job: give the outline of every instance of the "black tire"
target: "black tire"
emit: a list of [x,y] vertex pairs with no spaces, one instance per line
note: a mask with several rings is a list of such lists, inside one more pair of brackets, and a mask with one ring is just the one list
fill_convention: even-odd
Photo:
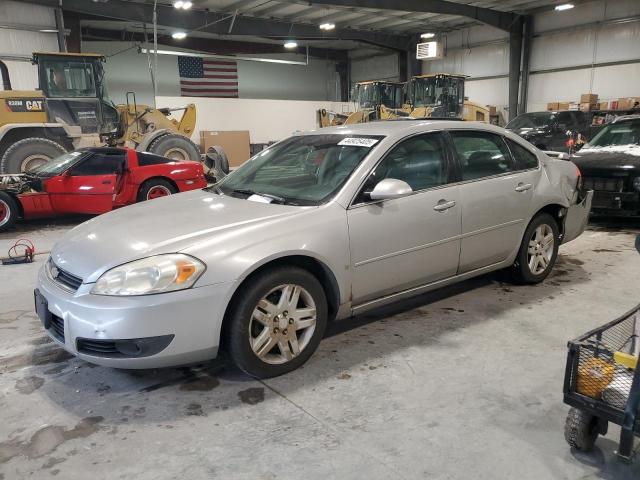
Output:
[[[514,278],[517,282],[531,284],[542,282],[550,273],[555,263],[557,257],[559,245],[559,229],[555,218],[549,214],[545,213],[540,213],[533,218],[525,231],[521,245],[513,268]],[[547,264],[543,271],[532,271],[529,265],[529,243],[534,240],[534,236],[538,227],[547,225],[553,233],[553,249],[549,259],[545,258]],[[541,248],[538,244],[537,248]]]
[[35,137],[31,137],[20,140],[9,147],[5,151],[0,162],[0,172],[5,174],[14,173],[23,173],[31,164],[35,165],[38,161],[47,161],[57,157],[63,154],[67,151],[63,146],[56,142],[45,138]]
[[199,147],[188,138],[178,134],[165,134],[152,141],[148,148],[148,151],[158,155],[177,160],[186,160],[201,161]]
[[564,435],[567,442],[571,447],[581,451],[590,451],[594,446],[596,440],[599,434],[599,423],[598,418],[591,415],[576,408],[572,407],[568,413],[564,429]]
[[15,223],[19,215],[19,208],[16,199],[7,193],[0,191],[0,232],[10,229]]
[[[284,374],[296,369],[305,363],[318,347],[326,329],[328,310],[326,296],[323,288],[319,281],[311,274],[305,270],[295,267],[280,267],[258,273],[242,285],[236,295],[226,318],[223,336],[224,345],[230,358],[236,366],[249,375],[256,378],[269,378]],[[251,348],[249,330],[252,325],[252,315],[260,300],[278,287],[289,284],[300,286],[312,297],[316,311],[316,320],[315,327],[307,344],[301,350],[298,355],[280,364],[269,363],[260,358]],[[271,350],[281,351],[279,345],[274,345]],[[277,334],[287,334],[286,328]],[[298,332],[294,330],[297,339]],[[291,345],[286,342],[287,348]],[[276,318],[271,319],[276,322]]]
[[228,158],[222,147],[217,145],[211,147],[207,150],[204,165],[206,170],[205,175],[210,181],[219,181],[229,173],[229,165]]
[[150,194],[157,190],[165,193],[165,195],[171,195],[177,193],[178,189],[170,182],[166,180],[159,178],[153,178],[144,182],[140,187],[137,197],[137,201],[140,202],[153,199],[153,198],[158,198],[154,196],[150,197]]

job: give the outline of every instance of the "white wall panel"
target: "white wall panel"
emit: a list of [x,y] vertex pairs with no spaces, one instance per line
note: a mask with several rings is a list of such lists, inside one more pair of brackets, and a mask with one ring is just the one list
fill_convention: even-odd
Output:
[[[0,29],[0,55],[13,55],[31,57],[32,52],[41,51],[58,51],[56,33],[47,33],[10,29]],[[0,19],[6,23],[38,26],[44,28],[55,28],[55,20],[53,10],[49,8],[30,4],[1,0],[0,5]],[[13,90],[32,90],[38,86],[37,69],[28,61],[18,61],[6,60],[12,84]]]
[[423,73],[435,73],[439,72],[464,74],[473,77],[478,77],[504,74],[508,73],[508,44],[493,44],[470,49],[460,49],[450,50],[448,54],[442,59],[423,61]]
[[[634,59],[640,59],[640,21],[622,24],[604,26],[598,30],[598,36],[596,58],[596,63]],[[640,83],[640,77],[636,80]]]
[[487,105],[503,106],[508,104],[508,78],[498,78],[496,79],[492,79],[473,81],[467,81],[465,84],[465,95],[472,101]]
[[530,69],[533,70],[557,68],[568,66],[591,64],[593,57],[593,51],[595,39],[595,32],[592,30],[582,30],[566,33],[541,36],[533,39],[531,52]]
[[335,111],[342,111],[343,107],[348,109],[348,104],[325,102],[281,100],[178,97],[158,97],[158,105],[169,107],[179,107],[189,103],[195,103],[197,108],[197,121],[195,130],[192,138],[198,142],[200,130],[249,130],[251,143],[264,143],[280,140],[300,130],[309,130],[317,127],[316,110],[323,108]]

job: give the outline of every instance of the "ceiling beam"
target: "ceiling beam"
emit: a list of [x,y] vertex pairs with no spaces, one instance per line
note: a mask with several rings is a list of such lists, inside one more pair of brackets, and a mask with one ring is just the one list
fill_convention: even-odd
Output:
[[336,6],[366,8],[412,12],[425,12],[464,16],[505,31],[511,31],[517,23],[516,19],[520,16],[513,13],[500,11],[443,0],[309,0],[310,4],[315,5]]
[[[309,39],[330,40],[355,40],[395,50],[405,50],[411,47],[411,37],[407,35],[356,30],[348,28],[339,28],[329,31],[321,31],[317,25],[305,24],[273,19],[256,18],[238,14],[231,30],[232,15],[193,9],[185,12],[179,12],[170,5],[158,4],[157,8],[158,24],[169,27],[189,31],[195,30],[215,34],[260,36],[285,39],[292,38],[299,40]],[[146,3],[136,3],[124,0],[111,0],[107,3],[95,2],[84,0],[64,0],[64,10],[84,15],[98,16],[112,19],[152,24],[153,14],[153,5]],[[25,0],[31,3],[54,7],[58,6],[58,0]]]
[[[245,54],[264,54],[283,53],[283,48],[281,44],[263,43],[204,38],[200,37],[189,37],[183,40],[175,40],[168,35],[158,34],[159,45],[185,49],[207,53],[224,55]],[[145,40],[144,33],[131,31],[124,34],[122,30],[88,27],[84,25],[81,29],[82,33],[82,39],[86,41],[96,41],[111,40],[122,41],[124,36],[128,42],[139,42],[143,44]],[[309,57],[344,62],[348,60],[347,51],[343,50],[309,47]]]

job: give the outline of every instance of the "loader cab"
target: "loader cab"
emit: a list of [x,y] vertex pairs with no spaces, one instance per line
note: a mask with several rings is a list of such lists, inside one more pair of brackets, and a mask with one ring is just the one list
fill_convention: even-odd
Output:
[[375,109],[382,104],[387,108],[398,109],[402,107],[404,96],[404,84],[395,82],[380,82],[374,81],[372,82],[363,82],[355,84],[352,91],[351,99],[357,106],[357,110],[360,111],[367,109]]
[[410,82],[408,89],[409,101],[413,109],[422,108],[432,109],[431,117],[438,118],[462,118],[464,106],[464,84],[465,80],[464,76],[444,74],[436,74],[432,75],[425,75],[413,77]]
[[39,79],[39,87],[44,95],[48,121],[54,123],[62,123],[73,126],[79,126],[83,134],[97,134],[104,135],[113,134],[118,128],[118,113],[113,103],[109,100],[104,81],[104,74],[103,63],[106,57],[97,54],[44,53],[34,53],[32,62],[38,65]]

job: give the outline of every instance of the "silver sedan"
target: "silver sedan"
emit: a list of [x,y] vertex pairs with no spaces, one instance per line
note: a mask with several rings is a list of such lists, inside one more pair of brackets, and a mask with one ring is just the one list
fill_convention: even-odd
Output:
[[400,299],[499,269],[509,268],[518,282],[542,282],[554,266],[559,245],[578,237],[586,226],[592,193],[581,191],[579,170],[571,162],[550,158],[522,139],[502,129],[481,123],[434,121],[383,122],[323,129],[289,137],[257,155],[212,187],[126,207],[97,217],[71,230],[55,247],[39,274],[35,295],[36,309],[49,335],[66,350],[89,362],[120,368],[145,368],[181,365],[213,359],[222,348],[241,369],[256,377],[275,376],[299,367],[314,353],[329,321],[339,320]]

